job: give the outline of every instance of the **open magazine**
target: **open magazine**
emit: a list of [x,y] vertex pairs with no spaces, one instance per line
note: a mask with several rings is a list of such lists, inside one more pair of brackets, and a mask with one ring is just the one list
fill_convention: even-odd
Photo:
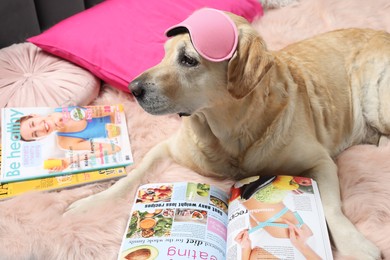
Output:
[[286,176],[273,176],[269,177],[252,177],[236,182],[229,195],[216,187],[201,183],[166,183],[141,185],[138,190],[118,257],[122,260],[149,259],[197,259],[221,260],[228,259],[234,260],[259,259],[333,259],[324,215],[316,182],[309,178]]
[[2,154],[0,183],[6,183],[89,171],[127,166],[133,162],[126,122],[126,119],[122,105],[104,105],[100,106],[78,106],[54,108],[46,107],[16,108],[3,108],[1,112]]

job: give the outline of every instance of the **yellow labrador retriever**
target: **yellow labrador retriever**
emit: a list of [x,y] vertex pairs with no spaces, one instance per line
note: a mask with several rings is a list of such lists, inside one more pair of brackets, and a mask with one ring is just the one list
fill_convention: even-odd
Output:
[[332,239],[339,252],[361,259],[380,259],[380,251],[358,231],[342,213],[336,163],[332,159],[349,146],[360,143],[377,143],[380,137],[390,135],[390,34],[380,31],[357,29],[338,30],[296,43],[276,52],[267,51],[265,42],[244,18],[229,14],[237,29],[238,43],[232,57],[226,60],[215,62],[205,58],[195,48],[188,33],[180,33],[168,40],[165,46],[166,54],[161,63],[145,72],[132,82],[130,88],[140,105],[151,114],[177,113],[184,115],[181,128],[174,136],[153,148],[135,170],[106,191],[74,203],[69,210],[84,210],[89,206],[126,194],[131,186],[139,183],[139,178],[161,159],[170,157],[177,162],[205,176],[239,179],[248,176],[281,173],[310,176],[318,182]]

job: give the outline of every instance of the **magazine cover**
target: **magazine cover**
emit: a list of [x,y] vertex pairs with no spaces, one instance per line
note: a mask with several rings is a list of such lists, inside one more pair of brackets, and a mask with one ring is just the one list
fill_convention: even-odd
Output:
[[245,179],[238,182],[233,186],[229,206],[229,218],[227,244],[227,259],[236,260],[259,259],[308,259],[312,260],[323,259],[333,259],[325,219],[317,185],[313,179],[301,177],[283,176],[273,176],[269,177],[254,177]]
[[126,166],[133,163],[132,155],[125,117],[122,105],[106,105],[102,106],[69,107],[53,108],[46,107],[16,108],[2,108],[2,158],[0,183],[5,183],[88,171]]

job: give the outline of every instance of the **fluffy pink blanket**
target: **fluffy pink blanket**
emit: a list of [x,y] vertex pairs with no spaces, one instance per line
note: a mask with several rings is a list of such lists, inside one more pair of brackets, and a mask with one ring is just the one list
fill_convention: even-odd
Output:
[[[128,197],[96,208],[88,213],[63,217],[62,215],[69,204],[78,199],[106,189],[111,183],[89,185],[59,192],[43,193],[30,193],[0,203],[0,259],[90,259],[99,260],[116,259],[123,233],[125,228],[134,194],[129,192]],[[359,145],[351,148],[339,156],[338,161],[344,209],[346,214],[368,238],[380,247],[385,258],[390,258],[390,174],[390,146],[377,147],[369,145]],[[361,0],[302,0],[283,8],[266,11],[264,16],[255,21],[254,25],[265,39],[271,49],[278,49],[290,43],[330,30],[349,27],[368,27],[390,31],[390,2],[386,0],[373,0],[369,2]],[[180,119],[176,116],[151,116],[141,110],[130,95],[119,92],[107,86],[94,103],[100,104],[115,103],[124,103],[128,121],[128,126],[136,165],[150,148],[174,132],[180,125]],[[205,178],[170,161],[166,161],[156,169],[145,176],[145,181],[154,182],[162,182],[190,180],[214,183],[226,190],[230,187],[230,181],[220,182]],[[342,259],[335,250],[335,258]]]

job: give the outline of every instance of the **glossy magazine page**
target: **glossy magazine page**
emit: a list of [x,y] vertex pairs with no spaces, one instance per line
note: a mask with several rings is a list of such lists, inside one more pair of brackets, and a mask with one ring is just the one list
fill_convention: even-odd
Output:
[[227,204],[228,196],[225,192],[207,184],[197,183],[164,183],[162,184],[149,184],[141,186],[137,193],[133,208],[131,212],[126,232],[124,236],[118,259],[157,259],[161,260],[172,259],[215,259],[226,259]]
[[227,243],[227,259],[236,260],[259,259],[333,259],[324,215],[317,186],[313,180],[308,178],[287,176],[274,176],[270,177],[251,177],[238,182],[233,186],[229,206],[229,215]]

